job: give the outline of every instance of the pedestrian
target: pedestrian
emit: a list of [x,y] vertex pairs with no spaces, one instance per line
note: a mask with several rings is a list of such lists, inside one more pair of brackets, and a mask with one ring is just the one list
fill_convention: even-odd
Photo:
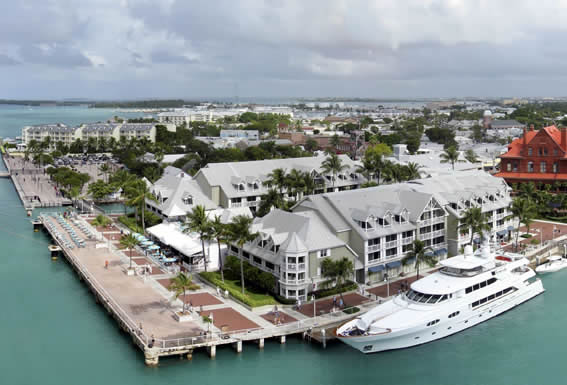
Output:
[[224,294],[225,298],[228,298],[229,295],[228,290],[225,289]]
[[107,260],[105,260],[105,269],[108,269],[109,263],[109,261]]
[[344,303],[342,298],[340,298],[339,301],[339,307],[342,308],[344,307]]
[[220,296],[220,289],[217,285],[216,290],[217,296],[221,297]]
[[335,308],[337,303],[337,298],[335,294],[333,297],[333,308]]

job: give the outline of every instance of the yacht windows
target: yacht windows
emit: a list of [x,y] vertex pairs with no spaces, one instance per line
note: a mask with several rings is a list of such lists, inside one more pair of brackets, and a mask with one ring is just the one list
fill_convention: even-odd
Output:
[[479,306],[499,297],[508,293],[515,289],[511,288],[513,287],[510,287],[495,293],[489,296],[476,301],[472,303],[472,308]]
[[448,299],[448,295],[434,295],[421,293],[411,289],[406,293],[406,297],[410,300],[415,302],[431,304],[442,302]]
[[460,311],[458,311],[451,313],[448,317],[448,318],[452,318],[458,316],[460,313]]
[[438,320],[437,318],[436,320],[428,322],[426,326],[428,326],[426,327],[432,326],[440,322],[439,318]]
[[490,278],[489,280],[478,283],[465,289],[465,293],[468,294],[472,292],[480,289],[492,284],[496,282],[496,278]]

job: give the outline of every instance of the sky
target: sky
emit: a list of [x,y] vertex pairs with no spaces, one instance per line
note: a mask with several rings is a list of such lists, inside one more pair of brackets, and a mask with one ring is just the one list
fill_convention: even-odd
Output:
[[416,98],[506,96],[567,96],[567,25],[564,21],[567,0],[200,0],[0,0],[0,98],[60,99],[65,98],[111,99],[244,97],[343,97]]

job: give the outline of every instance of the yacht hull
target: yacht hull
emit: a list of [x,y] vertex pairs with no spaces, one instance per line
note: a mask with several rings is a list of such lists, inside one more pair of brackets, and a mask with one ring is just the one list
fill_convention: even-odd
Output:
[[459,315],[450,319],[447,314],[439,317],[440,322],[432,326],[419,325],[412,328],[400,329],[393,329],[385,333],[369,336],[345,336],[337,335],[339,340],[364,353],[374,353],[389,350],[407,348],[431,342],[457,333],[504,313],[544,292],[543,284],[539,279],[516,291],[491,302],[474,309],[467,307],[455,309],[460,311]]

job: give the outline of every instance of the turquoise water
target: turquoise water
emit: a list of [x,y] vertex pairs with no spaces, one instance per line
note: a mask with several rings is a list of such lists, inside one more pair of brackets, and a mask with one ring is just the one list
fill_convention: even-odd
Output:
[[114,111],[113,109],[96,109],[79,106],[59,107],[50,106],[42,107],[35,107],[4,105],[0,104],[0,137],[13,137],[21,135],[21,129],[27,125],[32,125],[54,123],[64,123],[71,126],[86,123],[102,121],[106,121],[116,115],[127,118],[143,116],[145,114],[139,113],[127,113]]
[[57,384],[104,385],[183,384],[323,384],[393,384],[398,385],[421,384],[463,385],[532,384],[561,384],[565,382],[564,356],[567,352],[565,322],[567,315],[564,293],[567,282],[567,270],[543,278],[547,292],[513,310],[457,335],[416,348],[370,355],[363,355],[339,343],[330,343],[325,351],[317,344],[308,344],[297,338],[289,338],[287,344],[281,345],[274,341],[267,341],[265,349],[261,352],[253,344],[245,344],[243,353],[239,355],[229,348],[218,348],[216,360],[209,359],[203,351],[195,354],[193,360],[163,359],[158,368],[146,368],[141,353],[92,297],[64,260],[52,262],[47,251],[48,240],[43,233],[34,233],[10,181],[0,178],[0,290],[3,299],[0,323],[2,334],[0,354],[0,384]]

